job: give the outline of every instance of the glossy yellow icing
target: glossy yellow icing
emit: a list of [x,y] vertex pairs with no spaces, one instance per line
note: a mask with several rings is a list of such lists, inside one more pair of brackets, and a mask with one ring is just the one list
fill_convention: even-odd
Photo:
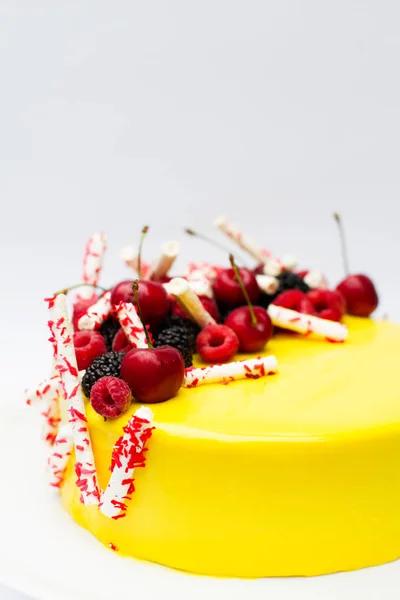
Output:
[[[215,384],[181,391],[177,397],[163,404],[153,405],[156,429],[149,443],[146,468],[136,472],[136,489],[125,519],[116,521],[105,518],[96,507],[84,507],[80,502],[71,463],[62,492],[64,506],[78,523],[87,528],[106,545],[114,544],[120,553],[197,573],[242,577],[308,575],[355,569],[393,560],[400,556],[400,375],[398,371],[400,348],[400,326],[364,319],[348,318],[349,340],[344,344],[333,344],[292,334],[279,334],[267,345],[266,354],[276,354],[280,369],[280,374],[256,380],[235,382],[226,386]],[[113,445],[136,406],[118,420],[105,422],[87,404],[88,420],[100,484],[105,489]]]

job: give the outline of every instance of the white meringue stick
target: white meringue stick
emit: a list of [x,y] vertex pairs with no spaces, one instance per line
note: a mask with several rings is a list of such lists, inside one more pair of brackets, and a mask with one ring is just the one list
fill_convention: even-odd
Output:
[[263,249],[252,240],[241,232],[237,227],[237,226],[228,221],[223,215],[215,220],[214,225],[224,233],[238,245],[260,263],[264,263],[266,259]]
[[[98,284],[99,279],[103,265],[105,253],[107,249],[107,237],[105,233],[96,233],[89,238],[86,246],[84,255],[82,279],[83,283],[90,284],[90,286],[94,286]],[[83,298],[90,298],[93,294],[93,287],[83,287],[78,294]]]
[[61,427],[55,439],[52,451],[48,458],[49,482],[52,487],[60,488],[64,480],[65,471],[72,452],[73,444],[73,438],[71,425],[69,423]]
[[278,279],[274,277],[258,274],[260,275],[256,275],[256,278],[258,285],[263,292],[268,295],[274,295],[278,289],[280,284]]
[[162,247],[161,251],[161,255],[155,263],[151,270],[149,278],[152,280],[157,281],[161,279],[168,274],[172,266],[179,254],[180,250],[180,244],[176,241],[170,241],[165,243]]
[[48,378],[44,380],[35,387],[29,388],[25,390],[25,395],[26,403],[29,405],[33,404],[39,401],[43,401],[50,402],[54,397],[58,397],[62,391],[61,380],[59,374],[54,374],[53,376]]
[[188,281],[182,278],[173,278],[168,285],[169,293],[174,297],[185,312],[198,324],[201,329],[209,325],[213,325],[217,323],[207,310],[203,306],[198,296],[191,288]]
[[96,303],[90,306],[80,318],[78,322],[78,330],[93,330],[99,328],[106,319],[112,314],[111,291],[106,291],[97,301]]
[[278,364],[275,356],[258,357],[258,358],[232,362],[219,365],[213,365],[202,368],[191,368],[186,370],[183,387],[192,388],[205,384],[217,383],[226,384],[232,381],[240,379],[257,379],[277,372],[278,368]]
[[338,322],[327,320],[312,316],[271,304],[267,310],[273,324],[279,327],[307,335],[312,333],[316,335],[324,338],[329,341],[342,342],[346,340],[348,335],[347,327]]
[[310,270],[304,277],[305,282],[310,288],[315,289],[328,289],[328,284],[326,278],[322,272],[318,270]]
[[132,303],[121,302],[115,306],[115,311],[118,319],[128,339],[135,348],[148,348],[145,331],[142,323],[137,313],[136,308]]

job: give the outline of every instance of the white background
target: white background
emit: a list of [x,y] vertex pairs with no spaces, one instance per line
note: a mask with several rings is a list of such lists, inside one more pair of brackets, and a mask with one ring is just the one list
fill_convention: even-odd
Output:
[[[107,285],[128,274],[118,257],[121,246],[135,242],[144,223],[151,227],[145,248],[145,258],[154,258],[162,241],[177,238],[184,243],[185,258],[225,260],[225,256],[181,234],[184,225],[223,239],[211,229],[212,220],[223,212],[275,253],[294,252],[305,266],[322,267],[333,283],[341,277],[339,245],[331,213],[339,210],[346,221],[353,270],[367,272],[376,280],[381,296],[380,313],[400,320],[399,293],[400,160],[399,7],[397,1],[243,0],[176,0],[0,1],[0,240],[2,285],[0,299],[3,402],[9,402],[18,390],[45,375],[49,360],[43,296],[80,279],[82,249],[87,237],[96,230],[108,231],[110,244],[103,281]],[[361,573],[353,597],[364,586]],[[365,588],[362,598],[373,598]]]

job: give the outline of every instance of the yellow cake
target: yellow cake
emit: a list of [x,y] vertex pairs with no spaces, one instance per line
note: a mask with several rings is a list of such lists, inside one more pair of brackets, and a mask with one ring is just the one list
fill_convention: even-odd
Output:
[[[71,459],[61,493],[64,507],[78,523],[90,531],[103,543],[114,548],[122,555],[145,559],[194,573],[243,577],[313,575],[377,565],[400,557],[400,377],[397,370],[400,342],[400,325],[348,317],[349,339],[344,345],[282,332],[271,339],[264,354],[275,354],[279,364],[279,374],[250,381],[237,381],[227,385],[216,384],[181,390],[177,396],[167,402],[152,406],[155,429],[148,445],[146,468],[135,471],[135,490],[125,519],[113,520],[105,517],[96,506],[84,506],[80,501]],[[115,421],[105,421],[86,402],[87,416],[100,486],[104,489],[108,483],[111,452],[123,428],[138,406],[133,404],[127,413]]]

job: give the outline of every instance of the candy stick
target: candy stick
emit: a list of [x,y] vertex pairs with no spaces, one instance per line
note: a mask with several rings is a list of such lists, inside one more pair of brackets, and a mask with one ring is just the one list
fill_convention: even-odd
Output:
[[300,313],[296,311],[271,304],[267,310],[273,324],[279,327],[307,335],[312,333],[325,338],[329,341],[342,342],[346,340],[348,333],[347,327],[339,323]]
[[42,436],[45,442],[52,446],[55,440],[59,429],[59,425],[61,421],[61,413],[60,409],[59,396],[55,394],[51,399],[45,400],[45,406],[41,413],[42,417],[44,417],[44,421],[43,425]]
[[276,293],[278,289],[280,284],[279,280],[274,277],[269,276],[265,275],[256,275],[256,279],[258,284],[260,288],[264,293],[268,295],[272,295]]
[[130,498],[135,489],[133,476],[136,468],[145,466],[145,444],[152,434],[152,426],[153,415],[150,409],[142,406],[133,415],[124,429],[124,435],[118,439],[113,449],[111,467],[111,476],[107,487],[101,498],[100,507],[101,512],[106,516],[115,520],[126,516],[127,506],[126,501],[132,499]]
[[29,405],[33,404],[39,401],[50,401],[54,397],[58,397],[62,390],[60,377],[57,373],[52,376],[44,380],[35,387],[29,388],[25,390],[26,403]]
[[219,365],[213,365],[202,368],[191,368],[186,370],[183,387],[190,388],[205,384],[218,383],[226,384],[239,379],[257,379],[277,372],[278,364],[275,356],[268,356],[266,357],[261,357],[246,360],[227,363]]
[[48,459],[48,466],[50,474],[49,482],[52,487],[60,488],[63,482],[66,468],[72,452],[73,444],[73,438],[71,426],[69,423],[61,427],[55,439],[53,449]]
[[188,263],[187,271],[186,280],[191,281],[204,280],[205,279],[213,282],[217,276],[224,268],[204,262],[198,263]]
[[109,317],[112,312],[111,297],[111,291],[107,291],[98,299],[96,303],[90,306],[80,318],[77,325],[79,330],[92,330],[100,327],[105,320]]
[[152,268],[149,277],[152,280],[156,281],[161,279],[168,274],[179,253],[180,249],[180,244],[175,241],[171,241],[166,243],[162,247],[162,252],[160,256],[157,261]]
[[279,275],[283,270],[283,265],[275,258],[271,256],[270,257],[266,257],[264,258],[264,262],[263,273],[268,276],[275,277]]
[[324,275],[321,271],[317,270],[310,270],[304,277],[305,282],[310,288],[315,289],[327,289],[328,287],[327,281]]
[[182,278],[174,278],[169,283],[170,294],[173,295],[180,305],[191,318],[198,324],[201,329],[211,324],[216,324],[216,322],[207,310],[203,306],[199,298],[196,294],[190,287],[189,282]]
[[69,418],[72,430],[76,458],[75,469],[77,476],[76,485],[81,489],[81,499],[84,504],[99,504],[99,491],[92,447],[86,419],[85,406],[81,388],[73,342],[73,334],[72,325],[67,313],[66,297],[63,293],[47,300],[49,305],[50,319],[48,323],[52,335],[49,341],[53,343],[55,349],[56,363],[55,368],[60,374],[65,397],[68,406]]
[[282,266],[287,270],[293,271],[297,266],[298,262],[297,258],[294,255],[288,254],[282,257],[280,261]]
[[[93,285],[97,285],[102,268],[104,259],[104,256],[107,249],[107,236],[103,233],[97,233],[89,238],[85,250],[83,266],[82,282]],[[89,287],[87,288],[82,288],[79,295],[83,298],[89,298],[93,293],[93,289]]]
[[261,247],[260,247],[248,237],[243,234],[235,225],[230,222],[223,216],[222,216],[215,220],[214,225],[223,232],[231,239],[238,244],[241,248],[247,252],[260,263],[264,263],[266,258],[265,254]]
[[[127,266],[132,269],[137,273],[138,271],[138,260],[137,249],[132,246],[127,246],[122,249],[121,253],[121,257]],[[150,274],[152,270],[152,266],[148,263],[144,262],[142,258],[141,263],[141,268],[142,274],[141,279],[144,280],[149,279]]]
[[[192,281],[188,281],[190,287],[194,293],[198,296],[204,296],[212,299],[214,296],[212,287],[210,283],[207,279],[199,279]],[[162,285],[166,290],[169,295],[170,293],[170,289],[169,282]]]
[[148,346],[144,329],[136,310],[136,307],[131,303],[120,302],[119,304],[114,307],[118,319],[127,337],[134,347],[139,348],[147,348]]

